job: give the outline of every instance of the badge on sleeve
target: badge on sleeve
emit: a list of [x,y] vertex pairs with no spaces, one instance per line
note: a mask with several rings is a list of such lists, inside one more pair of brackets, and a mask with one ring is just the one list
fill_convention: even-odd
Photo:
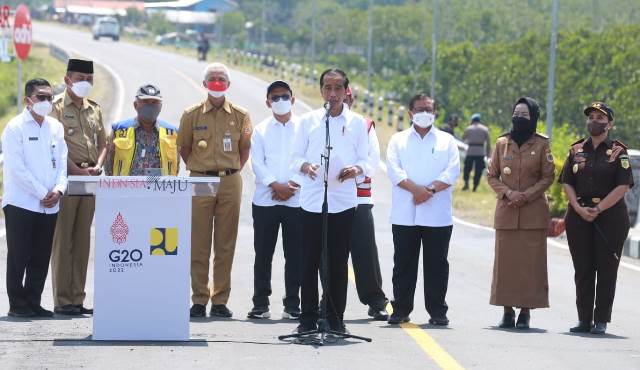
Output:
[[626,155],[621,155],[619,156],[621,165],[624,170],[629,169],[630,166],[629,159],[628,155],[624,154]]
[[547,152],[546,156],[546,160],[550,163],[554,163],[554,158],[551,152]]
[[579,167],[577,163],[575,163],[572,168],[573,173],[576,174],[578,171]]

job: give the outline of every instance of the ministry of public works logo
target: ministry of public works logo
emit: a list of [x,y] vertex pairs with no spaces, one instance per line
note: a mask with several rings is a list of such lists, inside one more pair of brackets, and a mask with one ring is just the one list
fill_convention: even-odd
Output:
[[155,256],[174,255],[178,254],[178,228],[152,228],[150,232],[150,254]]

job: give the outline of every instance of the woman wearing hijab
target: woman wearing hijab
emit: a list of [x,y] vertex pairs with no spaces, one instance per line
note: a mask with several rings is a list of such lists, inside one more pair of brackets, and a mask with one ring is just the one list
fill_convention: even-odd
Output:
[[610,139],[608,135],[614,123],[614,111],[604,103],[595,101],[583,111],[587,118],[586,124],[589,135],[573,144],[564,165],[560,178],[569,201],[569,205],[565,221],[568,242],[575,270],[576,300],[579,323],[569,331],[580,333],[605,334],[608,323],[611,319],[620,256],[630,228],[630,221],[624,198],[625,194],[634,183],[629,157],[624,144],[617,140]]
[[[499,328],[508,328],[529,329],[530,309],[548,307],[548,292],[546,240],[549,217],[548,203],[545,192],[553,182],[555,169],[548,138],[535,132],[540,113],[538,104],[533,98],[523,97],[518,100],[513,108],[512,121],[512,129],[498,138],[488,167],[488,182],[497,195],[497,202],[494,219],[495,235],[495,254],[490,304],[504,307],[504,313]],[[514,306],[521,309],[516,324]]]

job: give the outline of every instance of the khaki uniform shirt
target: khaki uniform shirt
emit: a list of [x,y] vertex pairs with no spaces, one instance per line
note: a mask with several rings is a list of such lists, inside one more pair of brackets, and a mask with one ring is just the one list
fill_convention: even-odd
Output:
[[241,166],[239,149],[250,149],[252,125],[247,111],[225,100],[224,104],[219,108],[215,108],[208,99],[186,110],[181,117],[177,143],[179,147],[191,147],[191,152],[186,164],[188,170],[197,172],[218,171],[229,169],[239,170]]
[[[463,134],[463,140],[469,145],[466,155],[469,156],[485,156],[490,149],[489,144],[490,137],[488,128],[484,125],[480,124],[473,124],[466,128]],[[485,152],[485,146],[486,145],[487,149]]]
[[100,148],[106,146],[106,135],[103,123],[103,117],[102,110],[99,104],[89,99],[83,99],[82,107],[78,108],[66,92],[62,95],[57,97],[53,104],[53,110],[51,115],[59,120],[64,125],[65,139],[68,148],[69,156],[69,160],[77,164],[86,163],[97,163]]
[[[545,192],[553,182],[555,169],[553,157],[550,151],[549,139],[540,134],[535,134],[520,147],[506,134],[498,138],[490,161],[487,175],[489,184],[497,194],[497,202],[494,221],[494,228],[499,229],[547,229],[549,218],[548,202]],[[508,205],[509,201],[506,196],[509,190],[524,192],[527,201],[521,207],[513,207]]]

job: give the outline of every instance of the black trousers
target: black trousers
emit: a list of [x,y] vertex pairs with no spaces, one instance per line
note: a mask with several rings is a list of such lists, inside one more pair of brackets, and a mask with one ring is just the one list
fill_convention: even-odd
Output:
[[272,292],[271,286],[272,264],[273,257],[280,227],[282,227],[282,241],[285,260],[285,295],[282,302],[286,310],[298,310],[300,302],[299,294],[301,281],[302,249],[302,227],[300,221],[301,209],[279,205],[273,206],[262,206],[252,205],[252,209],[254,233],[254,249],[255,253],[254,270],[254,287],[253,304],[257,307],[269,307],[269,297]]
[[581,218],[570,206],[565,219],[568,243],[575,271],[576,297],[576,303],[579,321],[588,322],[610,322],[615,292],[619,262],[613,255],[613,251],[620,257],[630,227],[630,223],[625,202],[622,200],[614,206],[604,211],[592,222],[588,222]]
[[[348,263],[350,240],[355,208],[351,208],[342,212],[328,215],[328,238],[327,242],[328,252],[327,275],[323,277],[326,289],[323,293],[323,299],[327,299],[327,318],[331,326],[341,323],[346,306],[348,277]],[[301,290],[301,309],[300,324],[307,326],[314,325],[319,317],[318,273],[321,262],[322,242],[322,214],[302,210],[302,220],[304,241],[303,246],[303,276]]]
[[379,310],[384,309],[387,303],[386,297],[382,289],[382,279],[375,236],[375,230],[372,212],[373,205],[369,204],[359,204],[356,209],[353,224],[353,229],[351,241],[351,258],[355,274],[356,288],[360,300],[363,304],[372,306]]
[[417,278],[421,244],[423,248],[423,271],[425,308],[431,317],[439,318],[446,316],[448,308],[445,299],[448,284],[449,266],[447,259],[450,239],[452,231],[452,226],[438,227],[392,225],[392,229],[394,245],[394,264],[392,281],[393,285],[394,299],[392,303],[394,313],[402,315],[408,315],[412,312]]
[[42,294],[47,276],[52,247],[52,242],[57,218],[57,214],[46,214],[34,212],[7,204],[3,209],[5,216],[6,237],[7,245],[7,263],[6,278],[7,292],[11,309],[22,307],[36,307],[40,305]]
[[485,167],[484,156],[466,156],[464,162],[463,176],[465,185],[467,188],[471,171],[474,170],[473,187],[474,191],[476,189],[482,177],[483,171]]

